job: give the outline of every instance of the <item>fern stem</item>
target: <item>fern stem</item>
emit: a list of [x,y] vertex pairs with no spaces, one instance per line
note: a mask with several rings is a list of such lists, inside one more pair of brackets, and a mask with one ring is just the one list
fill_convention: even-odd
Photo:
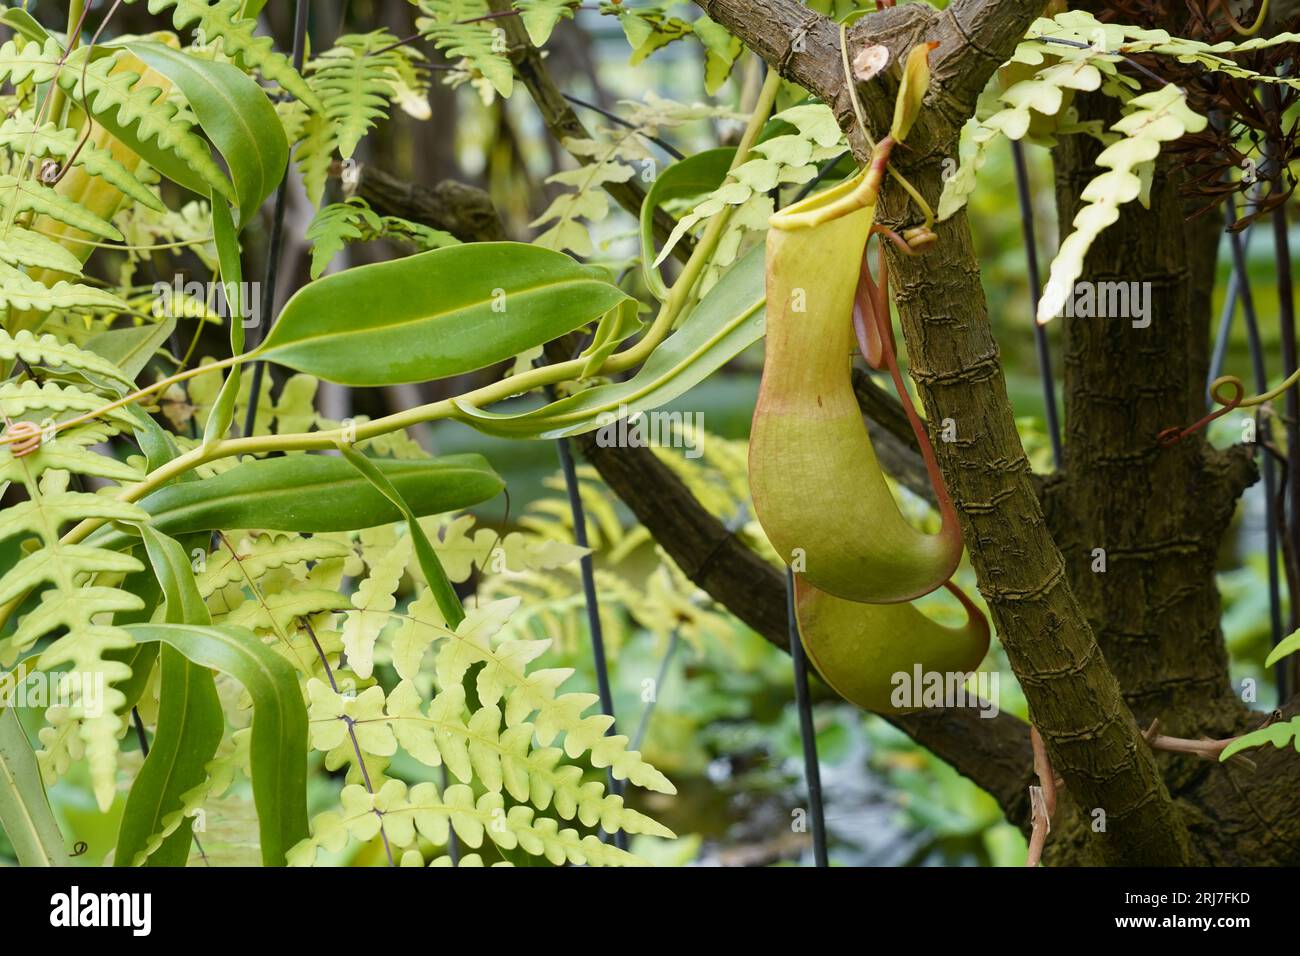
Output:
[[815,866],[829,867],[819,763],[810,697],[806,660],[798,628],[795,607],[793,570],[787,568],[786,585],[787,593],[789,650],[794,674],[794,684],[809,801],[809,814],[812,832]]
[[686,158],[684,154],[670,143],[656,136],[649,134],[636,125],[622,118],[615,113],[600,106],[566,93],[562,95],[569,103],[594,111],[617,125],[635,131],[648,141],[652,143],[677,160],[682,160]]
[[[299,619],[307,633],[322,665],[332,690],[337,694],[339,690],[331,667],[309,620],[304,616]],[[354,721],[350,718],[345,718],[349,735],[366,790],[372,795],[375,793],[368,769],[365,764],[359,742],[355,732]],[[380,817],[380,834],[390,868],[397,865],[379,811],[375,811]]]

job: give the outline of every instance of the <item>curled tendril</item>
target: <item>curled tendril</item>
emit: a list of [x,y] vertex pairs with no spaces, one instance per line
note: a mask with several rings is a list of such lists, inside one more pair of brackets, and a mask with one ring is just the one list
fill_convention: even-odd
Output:
[[[1235,376],[1224,376],[1215,380],[1211,388],[1211,395],[1214,401],[1223,407],[1209,413],[1190,425],[1183,427],[1175,426],[1162,430],[1157,437],[1157,442],[1160,448],[1170,447],[1190,435],[1205,428],[1213,421],[1240,407],[1258,403],[1253,400],[1244,400],[1244,388],[1239,378]],[[1231,397],[1225,397],[1223,390],[1230,386],[1234,393]]]
[[[1272,401],[1300,382],[1300,368],[1274,388],[1248,398],[1244,397],[1244,387],[1238,376],[1224,375],[1214,380],[1210,390],[1212,399],[1222,407],[1208,414],[1196,422],[1185,427],[1174,426],[1161,431],[1157,437],[1159,447],[1169,447],[1191,434],[1202,429],[1214,420],[1236,409],[1256,407]],[[1232,397],[1225,397],[1224,390],[1230,388],[1233,392]]]
[[36,424],[29,421],[19,421],[11,424],[5,431],[5,439],[11,446],[12,455],[16,458],[24,457],[35,452],[40,448],[42,441],[42,429]]

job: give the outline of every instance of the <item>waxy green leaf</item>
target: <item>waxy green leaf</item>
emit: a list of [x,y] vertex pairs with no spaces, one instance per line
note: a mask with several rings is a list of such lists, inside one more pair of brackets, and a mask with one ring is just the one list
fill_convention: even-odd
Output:
[[0,705],[0,825],[13,848],[20,866],[69,866],[61,832],[50,808],[32,747],[13,707]]
[[283,126],[265,92],[250,76],[231,64],[204,59],[152,41],[130,41],[124,45],[141,60],[176,84],[186,98],[201,127],[224,158],[234,185],[241,226],[253,217],[264,200],[276,187],[287,170],[288,145]]
[[589,323],[630,297],[607,280],[602,270],[581,265],[563,254],[519,242],[465,243],[326,276],[302,288],[286,304],[276,324],[254,356],[345,385],[380,386],[432,380],[476,370],[510,358]]
[[[152,839],[163,830],[165,816],[183,810],[183,795],[206,779],[205,767],[219,746],[226,724],[211,670],[192,662],[172,646],[161,647],[161,684],[155,737],[146,758],[131,787],[120,825],[114,865],[185,866],[192,838],[192,820],[186,817],[162,839]],[[164,595],[166,623],[209,626],[211,617],[197,587],[188,555],[177,541],[143,524],[139,526],[151,566]]]
[[287,850],[308,835],[306,800],[307,712],[293,666],[246,628],[224,625],[163,624],[128,625],[125,630],[139,643],[160,641],[176,649],[196,665],[223,671],[244,685],[252,700],[251,775],[264,865],[283,866]]
[[[291,455],[286,457],[247,461],[211,479],[167,486],[142,499],[138,504],[152,516],[151,527],[172,536],[195,531],[245,529],[316,532],[357,530],[404,519],[402,512],[342,457],[317,455]],[[375,466],[388,478],[419,517],[463,509],[496,496],[505,484],[482,456],[466,454],[427,460],[374,459]],[[90,538],[101,547],[115,547],[132,541],[125,531],[111,528]]]

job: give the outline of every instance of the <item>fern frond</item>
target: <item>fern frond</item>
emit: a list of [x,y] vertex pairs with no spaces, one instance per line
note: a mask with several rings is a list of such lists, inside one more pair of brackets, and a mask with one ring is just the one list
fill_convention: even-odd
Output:
[[343,249],[348,242],[361,241],[374,234],[381,228],[380,219],[363,200],[354,198],[344,202],[331,204],[320,209],[305,232],[305,238],[312,242],[311,278],[315,279],[321,274],[336,254]]
[[106,291],[88,285],[60,280],[48,287],[32,279],[22,272],[6,264],[0,264],[0,308],[44,312],[60,309],[97,309],[124,310],[128,305],[116,296]]
[[[273,570],[291,568],[298,572],[295,577],[300,579],[305,573],[305,564],[340,558],[352,553],[345,543],[323,536],[306,537],[294,534],[265,533],[240,541],[234,553],[223,547],[206,559],[196,581],[200,593],[205,599],[234,584],[242,587],[247,580],[260,581]],[[225,613],[231,608],[226,608],[217,613]]]
[[0,601],[9,602],[45,584],[38,605],[18,621],[15,631],[0,646],[0,659],[13,660],[45,636],[56,635],[37,660],[43,670],[66,665],[83,679],[79,694],[66,706],[53,707],[41,736],[47,747],[39,757],[48,784],[83,751],[88,756],[93,789],[101,810],[107,810],[114,796],[118,735],[124,723],[117,713],[126,698],[113,684],[130,676],[130,666],[108,658],[108,654],[136,646],[126,631],[105,622],[107,614],[141,608],[141,599],[121,590],[87,583],[99,574],[124,574],[143,568],[132,556],[82,544],[66,544],[59,539],[64,524],[90,517],[125,521],[147,521],[148,515],[139,507],[110,497],[67,490],[69,472],[49,469],[50,459],[37,455],[16,459],[7,448],[0,455],[0,478],[22,483],[29,499],[0,511],[0,539],[26,533],[34,536],[40,546],[23,555],[0,579]]
[[352,197],[343,202],[334,203],[321,208],[306,231],[305,237],[313,243],[310,276],[317,279],[335,255],[351,242],[362,242],[383,238],[405,241],[421,251],[458,244],[459,240],[448,233],[394,216],[378,216],[361,197]]
[[208,43],[220,38],[225,53],[247,71],[257,71],[318,112],[323,108],[314,92],[294,68],[289,59],[274,49],[273,41],[270,37],[254,35],[257,21],[239,16],[243,6],[242,0],[149,0],[148,11],[153,15],[172,8],[172,23],[178,30],[190,27],[202,43]]
[[[428,533],[449,578],[456,584],[468,580],[475,567],[485,573],[492,573],[551,570],[577,561],[589,551],[567,542],[514,532],[501,537],[493,528],[475,527],[476,519],[470,513],[449,518],[445,516],[422,519],[421,524]],[[414,579],[424,580],[416,562],[408,568]]]
[[[56,80],[60,87],[79,103],[83,98],[94,118],[114,118],[119,125],[132,130],[144,142],[154,142],[189,167],[208,185],[228,198],[233,198],[233,191],[228,179],[214,160],[208,143],[195,132],[193,118],[163,95],[163,90],[142,81],[140,74],[126,67],[133,58],[121,53],[85,62],[88,55],[84,46],[73,52],[61,70],[58,65],[63,52],[52,38],[44,44],[33,42],[19,46],[15,40],[6,41],[0,48],[0,81],[41,83]],[[109,239],[122,239],[116,229],[106,232],[69,224]]]
[[488,792],[475,800],[471,787],[455,783],[441,793],[433,783],[419,783],[409,789],[403,781],[393,779],[373,794],[356,785],[345,787],[341,795],[342,811],[328,811],[314,820],[312,837],[296,846],[289,854],[290,865],[310,865],[320,848],[339,853],[353,840],[364,842],[375,838],[382,828],[391,844],[401,847],[414,843],[417,832],[438,846],[446,843],[453,828],[463,844],[475,849],[483,845],[484,836],[501,849],[520,848],[531,855],[544,857],[555,865],[644,865],[643,861],[629,853],[572,829],[561,829],[557,821],[537,816],[532,807],[516,806],[506,809],[500,793]]
[[17,267],[22,266],[76,275],[81,275],[82,265],[80,260],[60,244],[41,234],[14,224],[7,232],[0,236],[0,262]]
[[39,337],[24,329],[12,336],[0,329],[0,360],[11,361],[19,358],[29,366],[53,369],[69,370],[85,374],[98,383],[121,389],[130,390],[133,386],[132,380],[121,372],[114,364],[101,356],[60,340],[50,333]]
[[[676,792],[667,779],[643,761],[638,753],[626,750],[627,737],[604,735],[614,720],[606,715],[581,716],[598,701],[594,695],[578,693],[557,695],[558,688],[573,672],[567,668],[528,672],[527,665],[546,651],[551,641],[508,641],[496,646],[493,639],[519,607],[520,601],[515,597],[472,609],[453,633],[435,616],[424,622],[427,643],[441,642],[434,661],[438,684],[445,689],[460,684],[469,668],[481,665],[476,677],[479,699],[485,707],[503,700],[506,726],[516,727],[535,713],[536,738],[545,746],[563,732],[565,751],[573,760],[587,753],[595,767],[610,767],[617,778],[630,780],[636,785],[664,792]],[[421,612],[413,603],[410,614]]]
[[407,535],[396,540],[392,547],[370,563],[369,573],[350,598],[353,609],[346,614],[342,638],[350,667],[359,677],[366,679],[371,676],[374,659],[374,646],[380,632],[391,620],[390,614],[396,606],[395,592],[412,553],[411,540]]
[[322,113],[314,113],[305,121],[301,138],[295,147],[294,160],[303,179],[308,198],[314,206],[319,206],[323,197],[337,142],[333,123]]
[[572,19],[579,0],[515,0],[514,5],[533,44],[540,48],[546,43],[555,27],[561,19]]
[[45,123],[35,128],[29,115],[20,117],[11,117],[0,124],[0,146],[19,152],[29,150],[32,158],[52,157],[64,163],[72,159],[73,164],[102,179],[126,195],[151,208],[161,212],[166,208],[152,190],[115,158],[111,151],[88,140],[82,144],[77,129],[61,128],[52,123]]
[[389,103],[395,98],[400,68],[403,58],[397,49],[386,49],[396,41],[387,31],[380,30],[370,34],[341,36],[333,48],[313,59],[308,69],[310,83],[323,105],[323,114],[336,126],[337,150],[344,159],[350,158],[359,142],[379,120],[387,119]]
[[[509,98],[513,88],[513,68],[509,60],[504,30],[484,18],[490,12],[486,0],[419,0],[419,7],[426,15],[417,19],[416,29],[449,58],[463,58],[471,67],[482,75],[502,97]],[[462,21],[479,20],[471,24]]]
[[118,229],[98,216],[84,209],[79,203],[47,186],[31,180],[20,180],[10,175],[0,176],[0,204],[10,204],[18,212],[31,212],[48,216],[57,221],[104,239],[120,241],[123,237]]

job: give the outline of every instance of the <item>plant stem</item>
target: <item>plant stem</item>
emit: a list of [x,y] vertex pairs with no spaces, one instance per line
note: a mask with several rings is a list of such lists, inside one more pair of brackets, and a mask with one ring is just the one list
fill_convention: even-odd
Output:
[[641,716],[636,730],[628,746],[628,750],[639,751],[647,733],[659,695],[668,676],[670,665],[680,641],[680,628],[674,628],[671,633],[668,645],[660,663],[654,685],[654,696],[647,702]]
[[[65,61],[79,44],[81,28],[86,15],[86,0],[70,0],[67,22],[68,27]],[[47,114],[52,122],[61,126],[61,115],[65,97],[56,79],[52,81],[49,96],[49,108]]]
[[[643,362],[672,330],[676,320],[689,300],[690,293],[713,254],[729,221],[733,207],[727,206],[710,220],[699,242],[669,291],[669,295],[645,336],[632,347],[611,357],[602,370],[603,374],[620,371]],[[768,71],[751,116],[728,170],[733,170],[746,161],[751,149],[767,120],[780,87],[781,77],[776,71]]]

